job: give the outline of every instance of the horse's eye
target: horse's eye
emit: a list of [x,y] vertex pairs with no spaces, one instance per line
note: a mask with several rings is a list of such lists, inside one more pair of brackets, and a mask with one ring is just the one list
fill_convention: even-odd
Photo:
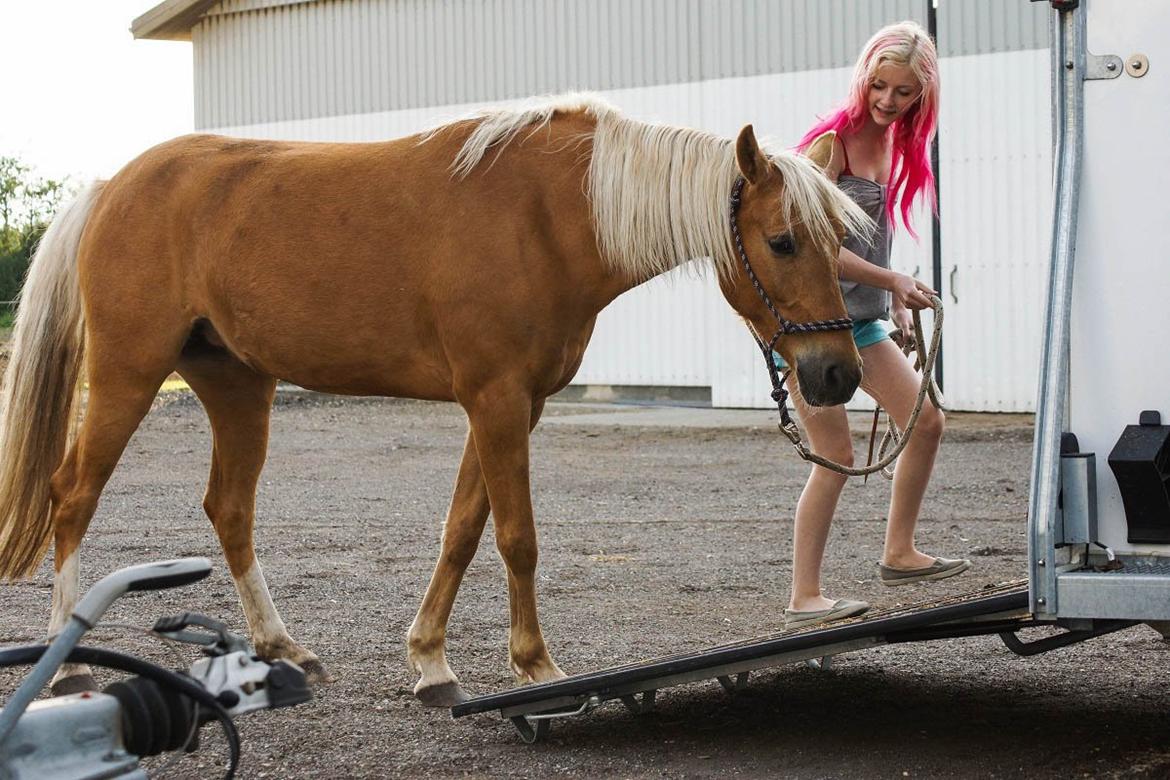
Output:
[[772,251],[778,255],[791,255],[796,253],[796,245],[792,236],[788,234],[783,234],[769,239],[768,243]]

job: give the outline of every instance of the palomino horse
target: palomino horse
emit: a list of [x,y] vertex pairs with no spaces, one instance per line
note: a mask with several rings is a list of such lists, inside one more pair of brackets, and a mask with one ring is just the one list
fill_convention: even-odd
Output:
[[[725,298],[763,339],[777,330],[778,313],[797,322],[845,317],[834,261],[845,229],[865,229],[865,216],[820,173],[833,144],[819,143],[809,157],[762,154],[749,125],[735,143],[693,130],[640,123],[592,98],[564,98],[453,123],[420,137],[365,144],[268,142],[194,134],[159,145],[133,161],[108,182],[92,184],[53,221],[37,253],[23,294],[4,394],[0,475],[0,576],[31,576],[53,539],[55,562],[51,631],[63,626],[78,594],[78,551],[103,487],[164,379],[177,369],[204,404],[214,436],[204,507],[219,538],[259,654],[294,660],[319,680],[327,676],[316,655],[293,641],[273,604],[253,547],[255,489],[266,454],[270,410],[278,378],[324,392],[458,401],[467,413],[469,430],[433,576],[408,636],[408,660],[421,676],[414,691],[427,704],[449,704],[463,695],[445,657],[445,629],[457,590],[491,510],[509,584],[511,666],[522,681],[541,681],[563,676],[547,650],[537,618],[534,582],[537,554],[529,481],[529,437],[547,397],[565,386],[577,370],[599,312],[624,291],[694,258],[711,258]],[[859,356],[847,331],[781,336],[776,348],[797,371],[807,401],[828,406],[848,400],[860,380]],[[731,242],[728,198],[739,176],[745,179],[737,216],[744,257]],[[87,410],[72,444],[68,436],[83,368],[88,380]],[[69,667],[55,680],[58,693],[93,684],[85,667]]]

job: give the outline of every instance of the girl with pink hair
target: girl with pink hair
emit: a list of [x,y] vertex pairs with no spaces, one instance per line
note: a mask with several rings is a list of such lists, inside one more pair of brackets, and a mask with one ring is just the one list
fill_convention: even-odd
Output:
[[[825,173],[872,217],[877,227],[872,237],[847,236],[839,256],[842,292],[854,323],[853,334],[863,361],[862,388],[889,412],[902,430],[916,401],[919,378],[882,323],[889,320],[907,337],[911,333],[912,310],[927,308],[934,293],[926,284],[889,269],[889,249],[897,215],[912,236],[910,209],[917,198],[935,207],[934,177],[929,164],[929,149],[937,126],[939,83],[936,48],[924,29],[912,21],[882,27],[865,45],[855,67],[851,87],[844,105],[815,124],[797,145],[802,151],[826,131],[836,131],[833,157]],[[944,428],[943,413],[927,400],[895,470],[883,554],[877,570],[883,584],[894,586],[955,576],[970,567],[970,561],[932,557],[919,551],[914,544],[915,527]],[[870,607],[863,601],[827,598],[821,591],[821,568],[831,522],[847,477],[815,465],[797,505],[794,527],[793,582],[789,608],[785,610],[785,627],[812,626],[861,614]],[[854,460],[851,435],[844,406],[813,408],[805,404],[796,385],[793,400],[815,453],[850,466]]]

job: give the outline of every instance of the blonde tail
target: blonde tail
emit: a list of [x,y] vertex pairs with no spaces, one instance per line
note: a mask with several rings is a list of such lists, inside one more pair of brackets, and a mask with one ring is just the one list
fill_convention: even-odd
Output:
[[87,187],[54,218],[35,252],[20,298],[11,351],[0,400],[0,578],[9,580],[33,575],[45,555],[51,539],[50,510],[50,478],[63,459],[74,417],[84,351],[84,326],[77,267],[78,246],[89,214],[105,183],[97,181]]

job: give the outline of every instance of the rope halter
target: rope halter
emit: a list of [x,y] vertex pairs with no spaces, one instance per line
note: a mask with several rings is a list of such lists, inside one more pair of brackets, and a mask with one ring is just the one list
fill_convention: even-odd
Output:
[[730,198],[730,226],[736,250],[748,276],[758,294],[777,322],[777,329],[766,345],[749,322],[748,328],[764,357],[772,384],[771,398],[778,406],[781,428],[792,440],[791,429],[799,441],[799,433],[789,414],[786,403],[789,393],[783,386],[788,374],[780,375],[774,361],[773,352],[776,343],[782,335],[848,330],[853,327],[853,320],[848,317],[800,323],[791,321],[781,315],[755,273],[744,248],[737,220],[737,214],[746,180],[740,175],[734,183]]

